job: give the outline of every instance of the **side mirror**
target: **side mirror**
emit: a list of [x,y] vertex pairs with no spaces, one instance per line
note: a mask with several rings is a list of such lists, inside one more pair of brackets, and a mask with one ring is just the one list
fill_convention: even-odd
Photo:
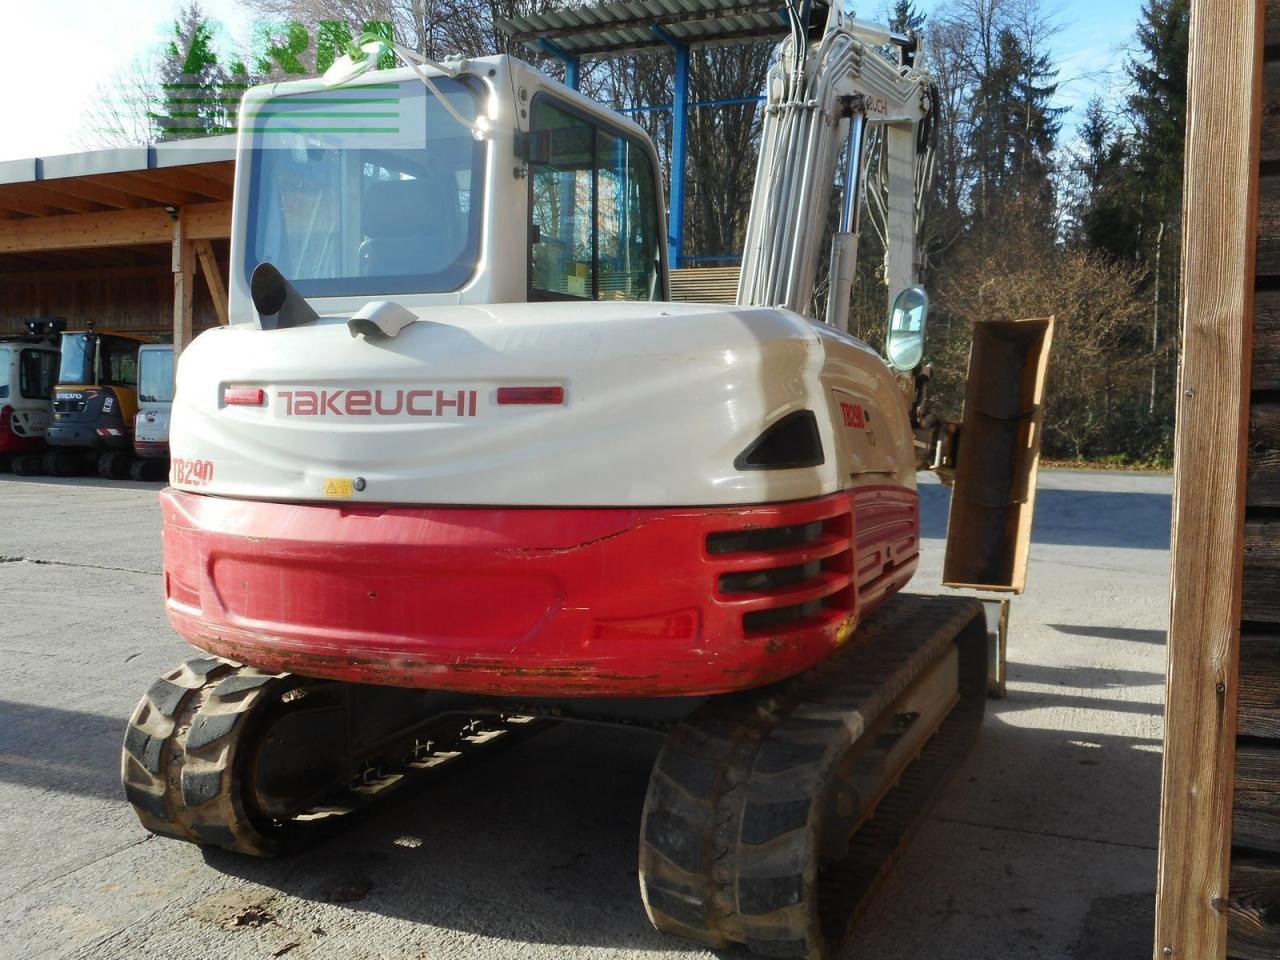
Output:
[[925,334],[929,303],[927,294],[921,286],[915,286],[903,290],[896,298],[890,313],[885,352],[890,366],[895,370],[903,373],[912,371],[919,365],[924,356]]

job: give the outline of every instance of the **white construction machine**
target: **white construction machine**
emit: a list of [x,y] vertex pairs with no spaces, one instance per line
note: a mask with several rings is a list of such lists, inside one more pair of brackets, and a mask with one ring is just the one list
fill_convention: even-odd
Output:
[[0,338],[0,469],[9,468],[20,474],[36,472],[45,449],[51,418],[50,407],[59,360],[58,339],[67,324],[60,318],[36,318],[25,321],[27,333],[21,336]]
[[[977,600],[897,595],[916,569],[920,534],[915,469],[954,434],[917,422],[927,300],[916,284],[918,208],[929,159],[930,77],[915,61],[915,40],[855,22],[833,6],[811,31],[799,19],[773,71],[737,306],[669,303],[658,155],[641,128],[508,56],[434,63],[396,46],[409,68],[367,73],[389,45],[368,35],[327,77],[254,89],[244,98],[234,206],[229,326],[202,333],[180,357],[171,431],[171,485],[163,494],[166,611],[178,632],[205,653],[158,679],[133,713],[122,753],[124,788],[144,826],[156,833],[261,856],[289,850],[415,777],[554,718],[648,726],[668,733],[651,779],[641,827],[639,876],[644,905],[657,928],[719,947],[738,940],[763,955],[821,957],[836,949],[862,899],[982,720],[989,641]],[[984,376],[1008,403],[985,406],[974,434],[1017,461],[1003,497],[974,500],[985,523],[969,582],[998,587],[1025,532],[1045,339],[1042,324],[1011,366]],[[873,206],[887,213],[888,361],[843,330],[870,144],[877,156]],[[845,184],[826,323],[808,319],[827,205],[840,170]],[[353,136],[329,118],[346,102],[396,102],[397,122]]]

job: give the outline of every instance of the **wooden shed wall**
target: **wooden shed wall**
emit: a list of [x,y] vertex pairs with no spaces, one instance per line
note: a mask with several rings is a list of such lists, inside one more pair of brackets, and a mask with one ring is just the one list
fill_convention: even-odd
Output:
[[1280,955],[1280,0],[1266,0],[1259,181],[1259,199],[1245,527],[1230,896],[1227,954],[1237,960],[1273,960]]
[[[137,268],[113,271],[85,271],[82,278],[35,273],[29,280],[13,273],[0,280],[0,335],[22,332],[24,320],[34,317],[64,317],[71,328],[83,327],[90,319],[100,328],[138,331],[171,336],[173,332],[174,288],[173,274],[166,269]],[[202,330],[218,323],[207,287],[200,281],[196,286],[194,309],[195,329]]]

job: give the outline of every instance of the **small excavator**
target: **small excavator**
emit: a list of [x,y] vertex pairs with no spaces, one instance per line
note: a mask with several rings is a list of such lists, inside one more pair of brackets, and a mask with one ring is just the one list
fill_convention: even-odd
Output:
[[58,336],[65,327],[65,321],[60,318],[35,318],[25,321],[27,333],[20,336],[0,338],[0,468],[11,468],[18,474],[34,473],[45,450],[45,440],[51,417],[49,411],[58,364]]
[[138,352],[148,338],[125,332],[98,330],[91,323],[84,329],[61,334],[61,361],[52,403],[52,422],[47,436],[51,449],[43,460],[44,471],[59,477],[95,472],[106,478],[121,479],[128,477],[133,457],[133,426],[138,407]]
[[[964,422],[950,425],[929,411],[924,353],[928,298],[917,284],[919,212],[930,165],[935,92],[912,37],[860,23],[834,5],[788,3],[793,28],[771,73],[737,305],[670,303],[658,153],[642,128],[508,55],[437,63],[369,34],[319,78],[253,88],[241,104],[227,326],[201,333],[180,356],[170,435],[171,485],[162,492],[165,609],[176,631],[202,652],[154,682],[130,718],[122,754],[123,788],[144,827],[157,834],[263,857],[298,849],[405,784],[553,721],[611,722],[666,732],[643,805],[638,874],[643,905],[656,928],[719,948],[738,941],[763,956],[826,957],[837,951],[864,899],[982,723],[991,648],[981,603],[971,597],[903,594],[920,556],[918,465],[955,470],[948,582],[1018,592],[1026,559],[1050,322],[991,323],[976,332]],[[889,300],[886,358],[845,331],[863,203],[883,215]],[[335,104],[371,93],[398,100],[399,127],[355,135],[332,130]],[[807,318],[821,259],[830,256],[826,322]],[[827,254],[821,238],[835,183],[843,183],[838,228]],[[367,72],[391,50],[409,66]]]

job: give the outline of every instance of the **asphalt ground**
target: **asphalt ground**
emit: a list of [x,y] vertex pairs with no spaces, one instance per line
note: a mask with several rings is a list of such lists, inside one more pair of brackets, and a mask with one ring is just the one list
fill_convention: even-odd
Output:
[[[459,769],[438,783],[394,799],[379,815],[301,856],[260,862],[150,836],[139,826],[118,787],[120,744],[127,715],[150,682],[191,652],[168,626],[161,605],[160,523],[154,484],[0,478],[0,958],[458,958],[712,957],[716,955],[653,932],[642,911],[635,877],[638,828],[646,781],[660,742],[652,733],[566,724]],[[1007,699],[990,703],[981,743],[946,790],[873,903],[847,953],[862,960],[1086,958],[1149,958],[1156,854],[1167,599],[1171,479],[1166,475],[1047,471],[1040,476],[1038,512],[1027,594],[1013,602]],[[923,484],[924,560],[911,589],[938,590],[947,490]]]

